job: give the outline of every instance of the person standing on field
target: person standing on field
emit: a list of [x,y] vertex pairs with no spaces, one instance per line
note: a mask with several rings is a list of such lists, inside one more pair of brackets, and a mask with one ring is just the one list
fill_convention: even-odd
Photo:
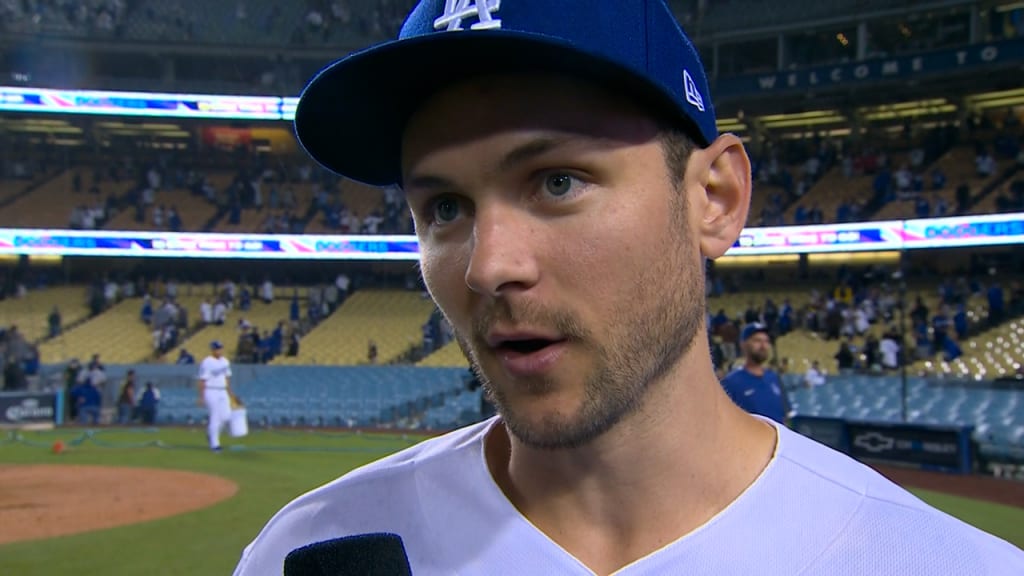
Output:
[[223,344],[216,340],[210,344],[211,352],[201,363],[199,370],[199,401],[207,407],[208,413],[208,437],[210,449],[215,452],[221,451],[220,440],[220,434],[223,427],[229,423],[231,411],[231,397],[230,382],[231,372],[229,360],[223,356]]

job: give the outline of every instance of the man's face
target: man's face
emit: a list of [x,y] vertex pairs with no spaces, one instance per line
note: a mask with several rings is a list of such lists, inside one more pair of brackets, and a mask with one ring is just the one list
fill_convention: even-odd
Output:
[[749,337],[744,343],[744,346],[747,357],[759,364],[765,363],[771,357],[771,342],[769,336],[762,332],[757,332]]
[[690,347],[703,322],[703,270],[700,252],[691,235],[685,194],[669,176],[657,126],[647,116],[585,84],[562,79],[519,77],[473,81],[448,89],[427,103],[412,120],[405,136],[403,155],[404,182],[421,247],[421,265],[426,285],[455,330],[457,338],[511,433],[524,444],[539,448],[568,448],[587,444],[637,409],[650,385],[676,365]]

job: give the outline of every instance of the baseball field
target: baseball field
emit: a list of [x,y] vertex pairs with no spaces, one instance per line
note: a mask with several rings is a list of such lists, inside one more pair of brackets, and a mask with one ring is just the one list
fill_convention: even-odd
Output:
[[[229,575],[241,551],[275,510],[292,498],[351,469],[413,444],[422,438],[390,434],[366,434],[260,430],[229,444],[221,454],[207,452],[201,429],[64,429],[3,434],[0,444],[0,574],[16,576],[47,575],[101,576],[156,575]],[[1024,509],[941,493],[914,489],[923,499],[960,518],[1024,547]]]

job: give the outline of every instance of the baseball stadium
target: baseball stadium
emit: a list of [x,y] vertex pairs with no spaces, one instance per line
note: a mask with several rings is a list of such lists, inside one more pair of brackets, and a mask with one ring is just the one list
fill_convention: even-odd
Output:
[[[311,159],[293,124],[303,87],[331,62],[397,36],[414,0],[0,0],[0,351],[4,360],[0,412],[0,576],[228,575],[271,517],[290,501],[357,468],[494,415],[495,407],[421,275],[419,239],[404,192],[339,176]],[[726,255],[707,262],[704,284],[706,338],[718,379],[744,366],[751,332],[768,335],[768,354],[760,361],[782,384],[788,428],[869,465],[934,508],[1024,548],[1024,80],[1024,2],[1013,0],[669,0],[674,19],[692,41],[707,72],[707,95],[686,71],[685,100],[702,111],[713,99],[716,130],[738,136],[751,161],[752,194],[746,225]],[[492,25],[516,0],[440,1],[449,31],[476,18]],[[209,394],[226,386],[223,374],[206,368],[214,358],[231,367],[224,411],[212,407]],[[211,417],[223,424],[218,443],[210,439]]]

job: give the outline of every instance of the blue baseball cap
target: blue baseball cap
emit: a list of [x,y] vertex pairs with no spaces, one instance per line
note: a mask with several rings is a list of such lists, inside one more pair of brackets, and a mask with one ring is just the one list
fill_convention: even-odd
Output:
[[740,340],[741,343],[747,340],[755,334],[760,333],[768,334],[769,331],[766,325],[761,323],[751,323],[744,327],[741,333]]
[[699,146],[708,146],[718,135],[706,76],[699,55],[663,0],[422,0],[409,15],[397,38],[350,55],[327,66],[305,88],[295,111],[295,130],[301,146],[317,162],[337,174],[375,186],[393,185],[401,181],[400,159],[402,135],[410,118],[427,99],[450,84],[477,76],[503,73],[546,72],[592,80],[629,96],[677,123]]
[[223,344],[218,340],[213,340],[210,344],[210,348],[213,349],[223,349]]

